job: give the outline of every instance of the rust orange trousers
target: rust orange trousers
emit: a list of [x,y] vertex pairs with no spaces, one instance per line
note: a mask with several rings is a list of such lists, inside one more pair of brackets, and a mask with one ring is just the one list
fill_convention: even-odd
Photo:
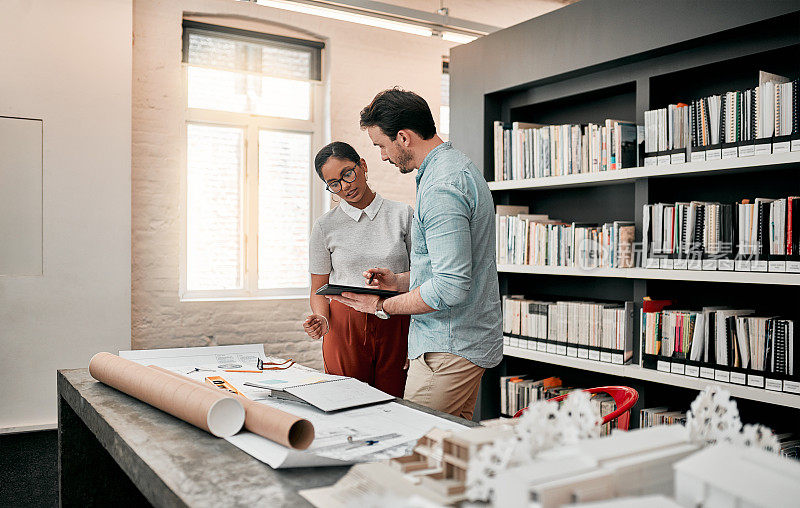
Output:
[[330,330],[323,340],[323,358],[326,373],[353,377],[396,397],[403,397],[407,372],[404,368],[407,356],[407,340],[410,320],[410,316],[393,316],[386,320],[357,311],[339,302],[330,301]]

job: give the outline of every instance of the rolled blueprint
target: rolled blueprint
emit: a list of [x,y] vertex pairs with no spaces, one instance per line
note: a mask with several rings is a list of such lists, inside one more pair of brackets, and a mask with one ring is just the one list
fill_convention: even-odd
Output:
[[199,387],[189,379],[179,378],[106,352],[102,352],[93,356],[89,364],[89,372],[95,379],[219,437],[229,437],[240,431],[244,423],[245,413],[243,405],[235,398],[220,390],[216,392]]
[[[315,436],[313,424],[309,421],[264,404],[259,403],[240,395],[233,394],[243,405],[246,413],[244,427],[249,431],[288,447],[301,450],[308,448],[313,441]],[[223,391],[218,388],[214,387],[209,384],[194,380],[160,367],[151,365],[150,368],[189,381],[212,391]]]

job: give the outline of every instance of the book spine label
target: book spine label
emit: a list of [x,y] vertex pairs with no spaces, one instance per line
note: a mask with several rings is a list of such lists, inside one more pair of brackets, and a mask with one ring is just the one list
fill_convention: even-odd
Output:
[[650,167],[657,166],[658,162],[658,158],[654,156],[649,156],[651,157],[645,157],[644,160],[644,167]]
[[660,263],[658,258],[647,258],[645,261],[645,268],[652,269],[656,269],[660,268]]
[[686,163],[686,156],[685,152],[680,152],[682,153],[671,154],[670,157],[670,163],[673,164],[679,164]]
[[746,144],[739,147],[739,157],[755,156],[755,146],[752,144]]
[[730,382],[730,371],[721,369],[715,369],[714,372],[714,380],[720,382]]
[[681,259],[675,259],[673,265],[674,269],[679,270],[687,270],[688,268],[688,259],[684,258],[679,258]]
[[700,375],[700,367],[692,365],[686,365],[685,370],[685,375],[691,377],[699,377]]
[[731,372],[730,375],[730,382],[735,384],[744,385],[746,384],[746,376],[744,373],[738,372]]
[[611,363],[616,364],[622,365],[624,362],[624,355],[621,353],[612,353],[611,356]]
[[578,351],[577,347],[568,346],[566,349],[566,356],[575,357],[579,356],[578,355]]
[[529,340],[527,345],[527,349],[532,350],[537,350],[538,348],[539,341],[537,340]]
[[768,272],[786,272],[787,265],[786,261],[768,261]]
[[671,156],[669,155],[659,155],[658,158],[657,165],[667,165],[671,164]]
[[736,260],[735,263],[735,271],[743,271],[747,272],[751,271],[751,261],[749,260]]
[[671,373],[683,375],[685,374],[685,364],[677,363],[672,363],[671,366]]
[[738,149],[737,147],[730,147],[722,149],[721,158],[722,159],[731,159],[736,158],[739,156]]
[[546,353],[556,354],[557,350],[557,345],[554,343],[547,343]]
[[671,371],[671,362],[663,360],[658,360],[657,363],[657,370],[661,372],[670,373]]
[[721,160],[722,158],[722,150],[720,149],[712,149],[706,151],[706,159],[707,161],[716,160]]
[[589,350],[588,353],[588,358],[589,360],[600,361],[600,352],[597,350]]
[[710,379],[714,379],[715,373],[713,368],[707,367],[700,367],[700,376],[701,378]]
[[714,259],[706,259],[702,260],[702,270],[711,271],[716,271],[718,268],[718,260]]
[[747,377],[747,385],[753,387],[760,388],[764,388],[765,384],[764,381],[764,377],[760,375],[748,374]]
[[718,270],[725,271],[734,271],[735,267],[735,263],[734,260],[726,259],[721,259],[719,260],[718,261]]
[[784,380],[783,385],[783,391],[789,393],[800,394],[800,382],[796,381]]
[[674,269],[674,259],[670,258],[663,258],[661,259],[660,260],[660,268],[663,269]]
[[590,353],[588,349],[584,348],[578,348],[577,353],[577,357],[580,358],[585,359],[589,359],[590,355],[588,354]]
[[539,352],[547,352],[548,343],[547,345],[547,343],[543,341],[539,341],[536,349]]
[[688,270],[702,270],[703,268],[703,260],[699,259],[690,259],[689,258],[687,268],[688,266]]
[[786,264],[786,272],[793,273],[800,273],[800,261],[787,261]]
[[782,142],[773,143],[772,148],[772,154],[784,153],[788,153],[790,150],[790,141],[784,141]]
[[706,152],[704,151],[695,151],[691,153],[691,162],[704,162],[706,159]]
[[611,363],[612,361],[612,356],[610,352],[606,352],[602,351],[600,353],[600,361],[602,362]]
[[800,151],[800,139],[795,139],[791,141],[791,147],[790,147],[792,152],[799,151]]
[[751,262],[750,271],[757,272],[768,272],[768,262],[764,260],[752,260]]
[[503,336],[503,344],[506,346],[510,346],[510,337],[506,336]]
[[772,391],[783,391],[783,384],[782,380],[778,379],[770,378],[765,378],[765,389]]
[[771,143],[759,143],[754,145],[755,147],[755,155],[768,155],[772,153],[772,147]]
[[567,354],[567,346],[562,344],[557,344],[556,347],[556,354],[564,356]]

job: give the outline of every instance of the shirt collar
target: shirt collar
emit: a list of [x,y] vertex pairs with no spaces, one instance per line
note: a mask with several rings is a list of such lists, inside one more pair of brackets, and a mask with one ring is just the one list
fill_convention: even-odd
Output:
[[362,210],[351,205],[343,199],[340,203],[339,206],[343,212],[356,222],[360,220],[362,214],[366,214],[370,221],[374,220],[383,202],[383,198],[376,192],[374,199],[367,207]]
[[447,141],[449,142],[444,142],[438,145],[434,148],[427,154],[419,168],[416,177],[416,181],[418,185],[425,169],[438,154],[442,151],[452,148],[451,142]]

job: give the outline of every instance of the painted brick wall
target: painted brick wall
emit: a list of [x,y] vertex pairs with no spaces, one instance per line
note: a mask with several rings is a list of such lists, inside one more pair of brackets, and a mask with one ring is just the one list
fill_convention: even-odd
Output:
[[231,0],[135,0],[133,15],[132,192],[132,347],[138,349],[252,343],[264,343],[267,353],[289,357],[313,367],[321,368],[321,343],[309,340],[300,324],[308,313],[308,299],[255,301],[179,302],[179,265],[181,212],[182,130],[185,101],[181,63],[181,23],[184,13],[215,15],[262,26],[265,32],[285,33],[288,27],[326,39],[329,67],[330,117],[331,139],[349,141],[367,161],[372,187],[387,198],[414,203],[414,176],[400,175],[394,166],[381,162],[378,152],[358,125],[358,113],[378,91],[396,85],[418,92],[427,99],[436,118],[439,110],[440,64],[452,44],[444,41],[304,15]]

